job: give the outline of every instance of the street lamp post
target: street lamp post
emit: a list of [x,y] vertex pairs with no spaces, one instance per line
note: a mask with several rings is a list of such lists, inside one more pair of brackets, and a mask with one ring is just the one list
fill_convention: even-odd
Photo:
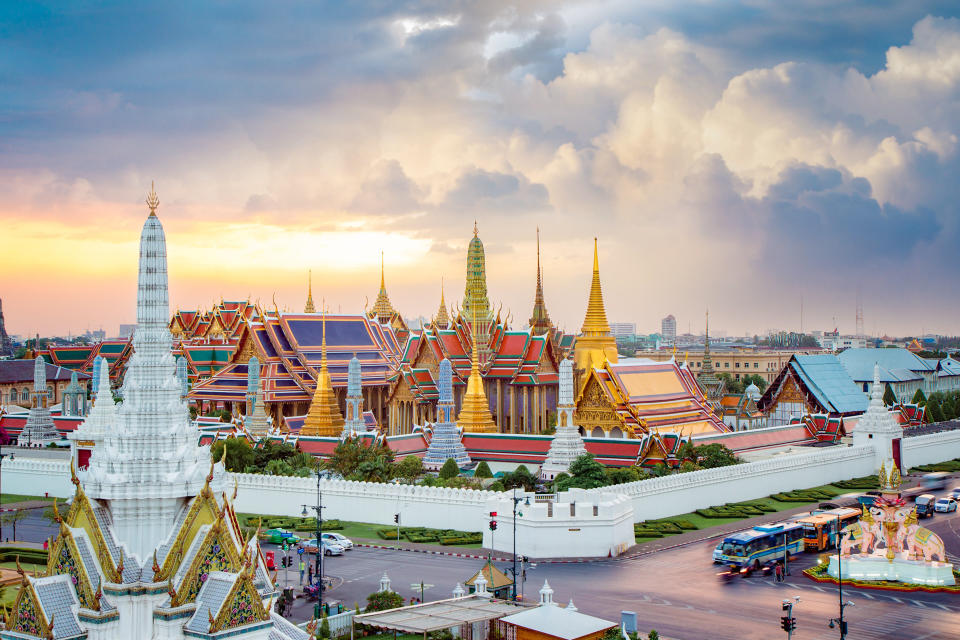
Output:
[[516,532],[517,532],[517,507],[520,502],[524,502],[526,507],[530,505],[530,501],[528,496],[525,498],[516,496],[516,489],[514,489],[514,493],[512,497],[513,505],[513,570],[513,583],[512,587],[513,595],[513,600],[517,601],[517,582],[518,578],[517,573]]
[[325,508],[322,504],[321,483],[321,475],[318,461],[316,470],[317,480],[317,496],[316,505],[303,505],[302,517],[307,517],[308,513],[308,509],[313,510],[315,514],[315,531],[317,547],[315,558],[315,574],[318,586],[318,597],[319,607],[322,611],[323,603],[323,592],[324,588],[322,576],[323,574],[323,549],[321,536],[322,526],[322,509]]
[[844,611],[847,606],[854,606],[853,601],[844,603],[842,595],[842,566],[840,516],[837,514],[837,525],[836,542],[838,566],[837,572],[838,584],[839,608],[839,618],[834,618],[830,619],[829,626],[831,629],[838,625],[840,632],[840,640],[845,640],[847,631],[847,624],[844,618]]

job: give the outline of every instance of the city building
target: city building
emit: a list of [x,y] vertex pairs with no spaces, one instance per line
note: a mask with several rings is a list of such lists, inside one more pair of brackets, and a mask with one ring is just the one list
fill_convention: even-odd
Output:
[[677,327],[676,318],[671,314],[662,319],[661,324],[661,332],[662,343],[667,346],[675,345],[677,336],[676,329]]
[[881,385],[890,385],[898,401],[902,403],[909,403],[918,389],[927,395],[938,389],[937,361],[926,360],[904,348],[862,349],[855,348],[842,351],[837,357],[854,381],[866,396],[870,396],[874,379],[874,365],[878,365]]
[[[715,374],[727,373],[737,380],[748,374],[758,374],[770,384],[794,355],[819,353],[819,350],[764,350],[740,346],[728,347],[711,344],[709,352],[709,364]],[[686,348],[681,352],[675,354],[670,350],[640,350],[635,353],[635,357],[661,361],[665,361],[674,358],[679,359],[685,363],[695,375],[700,376],[707,361],[705,344]]]
[[616,338],[632,338],[637,335],[637,327],[636,323],[628,322],[611,322],[609,325],[611,334]]
[[136,329],[136,324],[120,324],[118,330],[117,337],[121,339],[127,339],[132,337]]
[[[0,360],[0,406],[31,408],[31,394],[35,380],[36,366],[35,360],[20,359],[18,360]],[[71,380],[73,370],[46,363],[43,371],[48,407],[61,403]],[[78,372],[78,383],[85,393],[91,375]]]
[[815,338],[823,349],[835,352],[850,348],[861,349],[865,349],[873,341],[863,336],[841,336],[837,330],[832,332],[825,332],[820,335],[813,334]]
[[497,623],[504,628],[502,637],[512,640],[601,640],[608,631],[617,627],[617,623],[584,614],[578,611],[571,600],[567,607],[559,607],[553,600],[553,590],[546,581],[541,589],[539,606],[532,608],[501,618]]

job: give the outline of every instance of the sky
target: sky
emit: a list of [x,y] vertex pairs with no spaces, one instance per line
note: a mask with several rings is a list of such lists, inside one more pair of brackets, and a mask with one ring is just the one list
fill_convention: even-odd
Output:
[[405,317],[433,315],[443,289],[448,305],[463,298],[466,249],[476,220],[486,250],[489,296],[517,326],[525,324],[532,307],[536,273],[536,231],[539,227],[546,307],[557,326],[576,332],[583,320],[591,274],[595,236],[609,320],[636,322],[642,332],[657,331],[663,315],[675,314],[679,330],[701,331],[707,307],[712,326],[732,334],[762,334],[771,329],[854,331],[858,295],[869,334],[960,333],[960,215],[960,8],[955,2],[915,1],[555,1],[237,2],[26,2],[0,4],[0,296],[10,333],[64,334],[103,327],[110,334],[135,317],[137,244],[151,182],[155,182],[168,244],[172,308],[208,308],[222,297],[301,311],[311,269],[314,298],[332,311],[359,312],[377,296],[382,251],[389,298]]

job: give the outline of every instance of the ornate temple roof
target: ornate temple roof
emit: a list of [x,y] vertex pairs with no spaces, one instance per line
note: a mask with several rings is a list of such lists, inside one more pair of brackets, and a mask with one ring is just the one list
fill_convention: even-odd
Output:
[[443,284],[441,281],[441,299],[437,313],[432,320],[432,325],[439,329],[447,329],[450,323],[450,319],[445,302]]
[[[189,395],[191,399],[217,400],[245,402],[247,381],[247,360],[255,354],[260,362],[264,399],[266,403],[309,401],[313,397],[322,357],[321,350],[324,333],[324,318],[316,314],[289,314],[277,312],[265,314],[261,321],[252,322],[241,333],[236,352],[227,365],[208,379],[195,384]],[[401,351],[395,332],[363,315],[325,315],[328,367],[332,388],[346,387],[349,361],[355,353],[362,363],[362,382],[364,386],[385,385],[396,369]]]
[[390,302],[385,286],[384,262],[383,253],[381,251],[381,281],[379,291],[370,315],[382,324],[388,324],[396,313]]
[[[321,348],[321,365],[318,373],[315,391],[311,404],[300,431],[300,435],[319,436],[339,436],[343,430],[344,420],[339,411],[337,401],[331,384],[327,358],[326,331],[326,313],[323,317],[323,332]],[[349,383],[349,362],[348,364],[348,385]],[[357,359],[355,355],[351,360]]]
[[475,338],[472,343],[471,371],[467,384],[467,388],[462,400],[461,411],[457,419],[457,425],[466,433],[478,433],[495,432],[497,429],[492,417],[489,407],[489,403],[484,391],[483,384],[479,368],[479,352],[476,337],[474,333]]

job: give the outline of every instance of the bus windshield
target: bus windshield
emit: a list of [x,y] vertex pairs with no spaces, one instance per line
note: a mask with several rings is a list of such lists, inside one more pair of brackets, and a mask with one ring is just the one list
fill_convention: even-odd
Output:
[[745,555],[745,548],[742,544],[726,541],[723,544],[722,553],[726,555],[737,556],[741,557]]

